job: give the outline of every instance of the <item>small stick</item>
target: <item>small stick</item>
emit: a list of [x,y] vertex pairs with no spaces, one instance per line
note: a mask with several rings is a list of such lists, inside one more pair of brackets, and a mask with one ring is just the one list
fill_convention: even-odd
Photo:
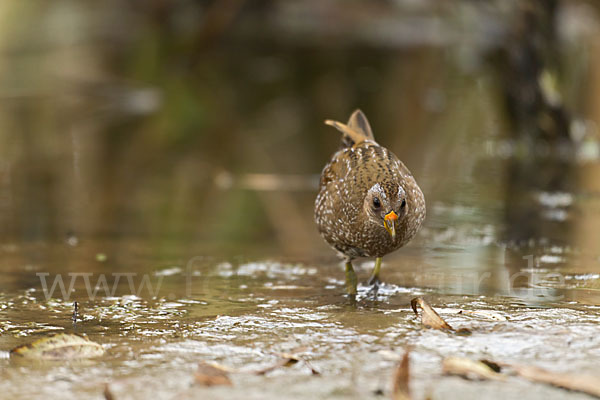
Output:
[[72,320],[74,325],[76,325],[78,316],[78,302],[76,301],[75,300],[73,304],[74,308],[72,316]]

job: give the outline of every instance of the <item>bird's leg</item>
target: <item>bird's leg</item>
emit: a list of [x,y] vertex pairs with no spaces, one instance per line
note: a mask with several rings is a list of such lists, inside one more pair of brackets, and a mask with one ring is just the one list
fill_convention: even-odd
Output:
[[350,260],[347,260],[345,266],[346,288],[348,294],[354,297],[357,293],[357,278],[354,270]]
[[375,261],[375,266],[372,274],[368,282],[369,285],[372,285],[378,287],[381,282],[379,278],[380,271],[381,269],[382,257],[377,257]]

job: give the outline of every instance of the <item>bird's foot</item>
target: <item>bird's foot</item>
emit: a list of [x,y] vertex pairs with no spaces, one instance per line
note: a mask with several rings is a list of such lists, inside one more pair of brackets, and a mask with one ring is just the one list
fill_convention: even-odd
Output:
[[371,286],[371,287],[368,292],[367,296],[371,298],[371,296],[376,299],[380,286],[382,282],[380,280],[378,276],[374,275],[366,282]]
[[381,281],[378,275],[372,275],[369,279],[367,283],[370,286],[375,286],[379,287],[382,282]]

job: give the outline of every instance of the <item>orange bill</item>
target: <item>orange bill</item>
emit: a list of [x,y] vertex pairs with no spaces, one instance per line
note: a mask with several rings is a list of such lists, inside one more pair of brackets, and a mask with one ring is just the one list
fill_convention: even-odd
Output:
[[384,226],[385,228],[391,236],[393,239],[396,236],[395,223],[398,219],[398,215],[393,211],[392,211],[385,215],[384,220]]

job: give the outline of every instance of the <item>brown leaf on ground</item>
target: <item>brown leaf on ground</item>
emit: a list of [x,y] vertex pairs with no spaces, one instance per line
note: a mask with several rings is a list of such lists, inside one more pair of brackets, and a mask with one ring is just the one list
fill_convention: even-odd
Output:
[[66,360],[90,358],[100,356],[104,354],[104,350],[101,345],[88,339],[87,337],[75,334],[60,333],[39,339],[29,344],[17,347],[10,351],[11,357],[21,357],[30,359],[45,360]]
[[103,393],[105,400],[115,400],[115,397],[110,388],[110,386],[107,382],[104,387]]
[[453,331],[454,329],[440,317],[438,313],[423,299],[418,297],[411,300],[411,306],[416,316],[418,316],[417,305],[421,307],[422,311],[421,316],[421,323],[426,327],[441,330],[449,330]]
[[303,362],[311,371],[312,375],[321,375],[316,369],[315,370],[309,362],[301,358],[297,354],[283,353],[278,353],[277,355],[282,358],[278,362],[270,366],[254,372],[255,374],[259,375],[263,375],[281,367],[287,367],[295,364],[299,362]]
[[411,400],[410,393],[409,382],[410,376],[409,355],[410,351],[406,350],[403,357],[398,365],[394,374],[393,388],[392,393],[392,400]]
[[533,366],[515,365],[509,365],[519,376],[533,382],[543,383],[562,388],[574,391],[582,392],[600,398],[600,376],[582,375],[570,373],[562,373],[552,372],[545,369]]
[[278,368],[290,366],[296,364],[299,360],[296,356],[290,355],[288,356],[290,357],[284,357],[279,360],[274,364],[268,367],[259,370],[255,372],[258,375],[263,375],[268,373]]
[[484,364],[488,366],[490,368],[495,372],[500,373],[501,371],[501,365],[498,363],[488,360],[484,359],[480,359],[479,361]]
[[207,386],[216,386],[220,385],[233,386],[228,374],[231,371],[227,368],[216,364],[211,364],[204,362],[200,362],[197,370],[194,376],[195,383],[200,385]]
[[492,380],[506,380],[505,376],[494,370],[487,361],[485,362],[472,360],[460,357],[448,357],[443,360],[442,369],[443,374],[459,376],[467,379]]
[[561,373],[549,371],[539,367],[523,365],[503,363],[497,363],[485,360],[477,361],[459,357],[449,357],[443,360],[443,373],[446,375],[454,375],[461,376],[468,379],[483,379],[506,380],[506,375],[500,373],[500,365],[503,369],[510,368],[518,376],[532,382],[541,383],[570,390],[585,393],[600,398],[600,377],[589,375],[570,373]]

